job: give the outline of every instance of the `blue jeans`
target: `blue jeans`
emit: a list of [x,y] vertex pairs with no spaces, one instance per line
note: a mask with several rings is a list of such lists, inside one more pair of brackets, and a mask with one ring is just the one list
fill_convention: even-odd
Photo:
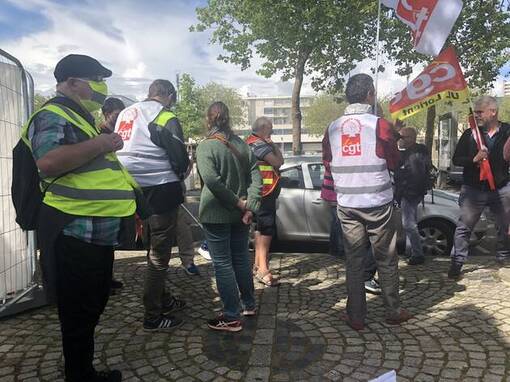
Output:
[[462,264],[467,260],[469,249],[469,241],[472,231],[485,207],[489,207],[495,217],[497,232],[497,241],[496,258],[501,259],[510,258],[510,246],[508,233],[510,212],[510,183],[494,191],[483,191],[467,185],[462,185],[459,199],[459,203],[461,211],[454,238],[454,249],[452,252],[452,261]]
[[410,241],[411,247],[411,258],[422,258],[424,255],[421,240],[418,229],[417,220],[417,209],[422,199],[420,198],[407,198],[403,197],[401,201],[402,222],[406,237]]
[[239,319],[241,315],[241,300],[245,309],[255,309],[254,285],[251,264],[249,257],[248,237],[249,231],[249,226],[242,224],[203,224],[206,238],[215,271],[217,288],[219,292],[223,305],[223,315],[228,319]]

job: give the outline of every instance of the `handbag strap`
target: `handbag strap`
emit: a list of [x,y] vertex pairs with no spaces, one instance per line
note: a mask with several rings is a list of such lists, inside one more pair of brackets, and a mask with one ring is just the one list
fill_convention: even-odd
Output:
[[219,141],[225,145],[233,154],[238,160],[241,164],[243,161],[243,159],[241,154],[234,145],[233,145],[221,134],[214,134],[207,138],[208,139],[214,139]]
[[224,135],[216,133],[208,137],[207,139],[211,139],[220,141],[222,143],[230,150],[234,157],[237,161],[239,165],[239,176],[246,176],[245,172],[243,170],[245,167],[245,162],[243,157],[239,150],[224,137]]

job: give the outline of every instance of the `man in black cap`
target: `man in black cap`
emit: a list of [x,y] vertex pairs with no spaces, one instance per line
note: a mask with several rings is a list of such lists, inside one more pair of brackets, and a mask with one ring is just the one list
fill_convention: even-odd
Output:
[[113,258],[113,248],[117,243],[121,218],[134,214],[136,207],[134,190],[138,186],[121,167],[113,153],[122,148],[123,142],[119,134],[102,134],[97,130],[91,113],[101,107],[107,94],[107,88],[104,79],[113,73],[91,57],[82,55],[69,55],[58,62],[54,72],[57,83],[57,95],[49,101],[31,117],[22,134],[22,138],[29,146],[39,171],[44,198],[41,206],[37,231],[46,290],[50,298],[56,298],[61,329],[65,362],[65,380],[70,382],[101,381],[121,381],[122,376],[119,370],[98,372],[93,368],[94,330],[107,303],[111,282]]

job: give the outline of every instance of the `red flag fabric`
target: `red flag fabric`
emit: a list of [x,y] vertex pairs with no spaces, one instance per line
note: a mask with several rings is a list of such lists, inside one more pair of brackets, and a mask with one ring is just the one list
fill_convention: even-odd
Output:
[[403,22],[410,27],[413,39],[413,46],[417,52],[428,55],[437,56],[441,50],[452,28],[462,9],[463,5],[462,0],[382,0],[382,4],[395,10],[397,17]]
[[455,52],[454,47],[448,47],[427,66],[419,76],[409,83],[405,89],[396,94],[390,102],[389,110],[393,119],[398,119],[403,120],[437,103],[445,100],[450,101],[465,101],[468,97],[468,88]]
[[[489,187],[492,191],[496,190],[495,180],[491,168],[490,163],[488,159],[480,161],[480,181],[488,181]],[[481,134],[476,122],[472,109],[470,109],[470,114],[468,118],[469,124],[472,130],[472,134],[479,150],[486,149],[482,139]]]

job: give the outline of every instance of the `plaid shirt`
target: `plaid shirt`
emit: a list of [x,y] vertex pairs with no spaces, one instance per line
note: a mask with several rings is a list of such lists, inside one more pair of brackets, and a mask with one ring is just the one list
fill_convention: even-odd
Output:
[[[36,161],[41,158],[50,151],[66,144],[75,144],[87,140],[87,136],[63,118],[54,113],[47,111],[40,111],[32,121],[29,127],[29,136],[32,146],[32,152]],[[71,236],[86,242],[98,245],[118,245],[118,235],[120,228],[120,218],[88,217],[77,217],[63,229],[63,235]],[[40,177],[45,177],[42,173]]]

